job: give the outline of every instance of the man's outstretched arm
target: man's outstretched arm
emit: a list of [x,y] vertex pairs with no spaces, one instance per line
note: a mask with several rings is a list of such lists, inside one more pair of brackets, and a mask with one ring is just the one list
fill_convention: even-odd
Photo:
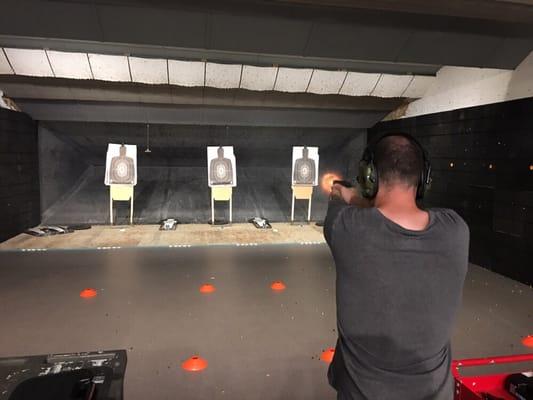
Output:
[[351,188],[338,184],[334,184],[331,191],[326,218],[324,224],[324,234],[327,242],[331,247],[331,241],[334,225],[337,219],[343,210],[350,206],[353,206],[363,208],[372,207],[372,201],[364,198],[360,196],[356,188]]

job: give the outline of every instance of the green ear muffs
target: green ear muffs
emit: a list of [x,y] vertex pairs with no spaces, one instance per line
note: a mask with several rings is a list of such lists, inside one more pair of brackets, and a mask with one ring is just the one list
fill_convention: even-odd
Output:
[[416,145],[421,151],[423,159],[423,166],[420,179],[417,188],[416,199],[422,199],[431,186],[431,167],[428,155],[426,151],[416,139],[410,135],[401,133],[391,133],[381,137],[376,141],[368,145],[365,149],[359,164],[359,169],[357,179],[361,195],[366,198],[374,198],[378,192],[379,186],[378,172],[374,162],[374,150],[377,144],[383,139],[388,136],[403,136]]
[[362,196],[366,198],[373,198],[377,194],[378,188],[378,182],[377,171],[372,160],[368,159],[364,154],[363,157],[359,163],[359,171],[357,181],[359,184],[359,189]]

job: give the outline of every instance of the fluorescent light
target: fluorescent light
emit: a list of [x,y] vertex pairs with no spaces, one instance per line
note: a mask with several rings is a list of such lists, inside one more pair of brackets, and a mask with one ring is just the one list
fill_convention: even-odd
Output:
[[147,58],[129,57],[132,79],[134,82],[138,82],[152,84],[168,84],[167,63],[167,59],[153,59]]
[[108,81],[124,81],[128,82],[131,81],[127,57],[125,56],[106,55],[98,54],[89,54],[89,60],[93,74],[94,79]]
[[240,87],[245,89],[261,91],[272,90],[274,85],[278,67],[260,67],[244,65],[243,67],[241,83]]
[[11,68],[2,48],[0,48],[0,74],[13,74],[13,70]]
[[305,92],[308,86],[311,76],[313,69],[305,69],[283,68],[280,67],[279,69],[277,78],[275,86],[275,90],[279,91],[288,92]]
[[381,74],[369,73],[349,72],[339,93],[343,95],[356,96],[368,96],[372,91],[376,85]]
[[371,94],[372,96],[383,97],[401,97],[404,92],[411,81],[413,77],[410,75],[396,75],[382,74],[374,90]]
[[86,53],[77,53],[53,51],[47,51],[48,57],[49,59],[56,77],[64,78],[83,79],[92,79],[92,76],[87,55]]
[[189,61],[168,60],[169,76],[169,80],[170,84],[182,86],[204,86],[205,62]]
[[431,76],[424,76],[416,75],[413,79],[407,88],[404,92],[402,97],[413,98],[420,98],[424,96],[426,92],[429,88],[435,81],[437,77]]
[[214,87],[219,88],[238,88],[240,82],[242,65],[226,64],[209,63],[209,61],[206,65],[206,86]]
[[338,94],[340,88],[346,77],[347,73],[346,71],[335,71],[319,70],[315,69],[312,75],[311,81],[307,90],[307,91],[311,93],[322,94]]
[[17,75],[24,75],[33,76],[50,77],[54,76],[44,50],[17,49],[5,48],[6,54],[14,70]]

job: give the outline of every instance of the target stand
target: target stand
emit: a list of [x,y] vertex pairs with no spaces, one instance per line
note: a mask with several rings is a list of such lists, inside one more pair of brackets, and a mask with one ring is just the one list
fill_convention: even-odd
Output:
[[214,209],[215,201],[229,201],[229,222],[231,225],[232,221],[232,186],[226,185],[220,185],[218,186],[211,186],[211,216],[212,214],[211,223],[213,225],[215,225]]
[[133,206],[134,188],[134,184],[109,184],[110,190],[110,224],[112,225],[114,224],[113,209],[113,201],[130,201],[130,224],[134,223],[133,222]]
[[308,208],[307,221],[309,222],[311,218],[311,206],[313,190],[313,185],[303,185],[292,185],[292,197],[291,218],[291,222],[294,222],[294,214],[295,200],[308,200]]

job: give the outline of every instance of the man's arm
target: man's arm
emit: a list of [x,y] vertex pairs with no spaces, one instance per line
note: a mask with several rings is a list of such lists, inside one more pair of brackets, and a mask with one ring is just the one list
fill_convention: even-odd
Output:
[[363,208],[372,207],[372,201],[364,198],[360,196],[356,188],[349,188],[339,184],[334,184],[331,191],[326,218],[324,224],[324,235],[327,242],[331,247],[331,243],[334,225],[342,211],[350,206],[353,206]]

